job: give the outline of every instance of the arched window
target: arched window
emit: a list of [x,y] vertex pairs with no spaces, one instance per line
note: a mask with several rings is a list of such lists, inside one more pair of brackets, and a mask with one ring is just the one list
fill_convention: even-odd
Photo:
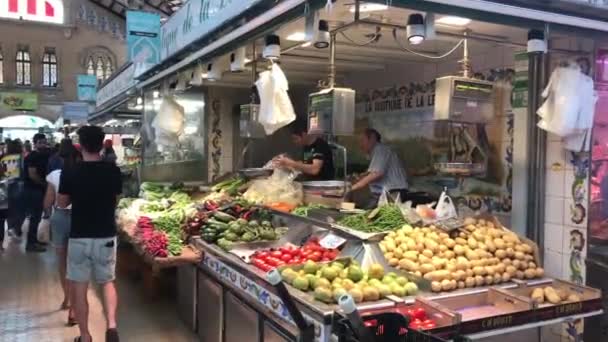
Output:
[[102,57],[98,57],[96,63],[96,75],[98,80],[101,81],[105,80],[105,65],[104,61]]
[[22,47],[18,51],[16,57],[16,80],[17,85],[31,85],[31,63],[30,54],[27,48]]
[[90,75],[95,75],[95,69],[94,62],[92,57],[89,57],[87,60],[87,74]]
[[106,62],[105,78],[107,79],[108,78],[112,75],[113,71],[113,66],[111,60],[108,59]]
[[115,60],[113,56],[111,51],[104,47],[94,47],[90,48],[84,53],[83,66],[87,74],[96,76],[99,82],[102,82],[109,78],[115,69]]
[[4,82],[3,77],[4,73],[3,66],[4,59],[3,58],[2,50],[0,50],[0,84],[3,84]]
[[42,60],[43,82],[43,86],[50,87],[57,87],[57,59],[56,54],[54,49],[47,49],[44,54]]

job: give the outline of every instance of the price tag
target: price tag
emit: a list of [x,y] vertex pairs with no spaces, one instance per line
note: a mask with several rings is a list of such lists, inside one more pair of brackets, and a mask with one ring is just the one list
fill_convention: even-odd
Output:
[[329,233],[319,241],[319,243],[323,248],[330,249],[334,249],[339,247],[344,244],[347,240],[332,233]]

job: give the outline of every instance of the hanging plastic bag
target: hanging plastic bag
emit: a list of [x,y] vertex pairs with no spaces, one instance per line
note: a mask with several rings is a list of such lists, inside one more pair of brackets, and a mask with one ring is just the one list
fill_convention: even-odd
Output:
[[183,132],[185,115],[184,114],[184,108],[175,101],[173,97],[169,96],[165,96],[162,101],[158,113],[152,122],[152,127],[174,134],[179,135]]
[[277,64],[273,64],[270,70],[262,72],[256,82],[256,86],[260,97],[260,105],[259,122],[264,128],[267,135],[271,135],[277,130],[287,125],[296,119],[296,115],[289,97],[287,93],[288,89],[288,83],[284,73]]
[[38,225],[37,238],[38,241],[44,243],[48,243],[50,240],[50,223],[48,219],[42,219]]
[[243,194],[243,198],[248,201],[259,204],[269,204],[279,202],[285,203],[297,206],[302,204],[303,196],[302,184],[293,181],[291,173],[281,169],[275,169],[273,173],[269,178],[265,179],[254,180],[247,191]]
[[457,212],[454,204],[451,198],[447,195],[444,190],[441,195],[435,208],[436,216],[437,220],[444,220],[457,217]]
[[377,207],[380,207],[391,203],[389,199],[390,195],[386,188],[383,188],[382,192],[379,198]]

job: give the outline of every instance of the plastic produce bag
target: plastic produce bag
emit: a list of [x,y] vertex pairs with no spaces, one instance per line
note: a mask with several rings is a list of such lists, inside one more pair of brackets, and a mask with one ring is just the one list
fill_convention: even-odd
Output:
[[276,169],[268,179],[261,179],[253,181],[248,190],[243,194],[243,198],[249,201],[259,204],[269,204],[277,202],[281,202],[291,204],[297,206],[302,204],[303,194],[302,185],[293,181],[291,173],[280,169]]
[[444,220],[457,217],[456,209],[451,198],[447,195],[445,191],[443,191],[439,199],[435,209],[437,220]]
[[39,224],[38,227],[37,235],[37,239],[39,242],[48,243],[50,240],[50,223],[48,219],[42,219]]
[[256,82],[256,86],[260,97],[260,105],[259,122],[264,128],[267,135],[271,135],[278,129],[287,125],[296,119],[296,115],[289,97],[287,93],[288,87],[288,83],[284,73],[277,64],[273,64],[270,70],[262,72]]
[[170,96],[165,96],[163,99],[158,113],[152,122],[152,126],[156,129],[158,135],[158,130],[165,131],[166,135],[172,134],[179,135],[183,132],[184,124],[184,108],[180,105]]

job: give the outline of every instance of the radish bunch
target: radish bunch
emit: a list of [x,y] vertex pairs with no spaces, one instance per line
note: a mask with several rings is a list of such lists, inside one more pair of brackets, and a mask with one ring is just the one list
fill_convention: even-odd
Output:
[[141,240],[145,251],[150,254],[156,257],[168,257],[168,240],[166,234],[163,232],[155,230],[154,224],[153,224],[151,219],[147,217],[140,217],[137,224],[138,230],[137,232],[140,240]]

